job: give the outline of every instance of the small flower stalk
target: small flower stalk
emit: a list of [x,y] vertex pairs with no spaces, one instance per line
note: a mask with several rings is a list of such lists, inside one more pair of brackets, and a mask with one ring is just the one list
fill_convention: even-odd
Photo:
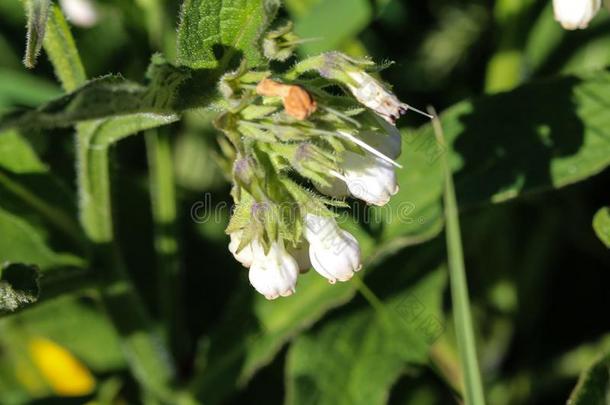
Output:
[[595,17],[601,6],[601,0],[553,0],[553,6],[555,19],[561,24],[564,29],[570,30],[583,29],[587,28],[591,20]]
[[[261,294],[270,300],[296,293],[299,275],[311,269],[332,283],[349,281],[362,267],[360,246],[356,238],[336,223],[337,209],[349,206],[345,199],[350,196],[380,207],[387,204],[399,188],[395,171],[400,165],[396,162],[401,150],[400,134],[395,125],[396,120],[411,107],[399,101],[389,88],[370,74],[378,67],[370,60],[355,60],[335,51],[303,60],[284,73],[248,70],[244,66],[222,77],[219,88],[224,98],[224,111],[214,123],[224,133],[232,147],[227,158],[232,160],[233,196],[235,208],[226,232],[230,235],[229,249],[237,261],[249,270],[250,284]],[[291,57],[291,44],[298,40],[284,27],[267,35],[266,54],[270,60],[285,60]],[[337,86],[344,91],[337,95]]]

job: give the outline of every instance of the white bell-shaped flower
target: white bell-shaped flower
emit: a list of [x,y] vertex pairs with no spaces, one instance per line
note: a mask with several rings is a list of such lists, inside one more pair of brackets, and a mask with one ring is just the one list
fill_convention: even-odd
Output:
[[309,243],[309,256],[314,270],[324,277],[328,279],[331,284],[337,281],[346,281],[352,278],[355,272],[361,269],[360,249],[357,240],[348,232],[341,229],[337,224],[334,218],[315,215],[311,214],[307,214],[304,219],[305,227],[305,237]]
[[92,0],[59,0],[60,6],[69,21],[73,24],[80,27],[87,28],[94,26],[97,23],[99,16],[95,6]]
[[342,166],[344,179],[351,194],[355,197],[373,205],[382,206],[388,203],[391,197],[397,193],[399,188],[394,167],[390,163],[375,156],[368,154],[360,155],[354,152],[346,151],[343,156],[344,161]]
[[248,268],[251,266],[253,259],[253,244],[258,245],[258,241],[254,241],[242,248],[239,252],[237,251],[241,243],[242,231],[238,231],[230,234],[230,242],[228,247],[230,252],[232,253],[236,260],[240,262],[243,266]]
[[601,7],[601,0],[553,0],[553,5],[555,18],[562,26],[564,28],[569,30],[582,29],[586,28]]
[[249,280],[252,286],[260,293],[270,300],[276,299],[280,296],[284,297],[292,295],[295,291],[296,284],[299,271],[299,267],[295,259],[285,249],[282,242],[272,242],[267,255],[259,244],[253,245],[253,260],[249,272]]

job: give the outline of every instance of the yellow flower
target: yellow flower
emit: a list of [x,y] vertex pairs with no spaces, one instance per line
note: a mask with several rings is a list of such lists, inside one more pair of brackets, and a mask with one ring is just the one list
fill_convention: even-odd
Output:
[[28,347],[29,353],[33,362],[44,377],[56,395],[63,396],[83,396],[91,393],[95,386],[95,379],[87,368],[66,349],[47,339],[39,337],[30,340]]

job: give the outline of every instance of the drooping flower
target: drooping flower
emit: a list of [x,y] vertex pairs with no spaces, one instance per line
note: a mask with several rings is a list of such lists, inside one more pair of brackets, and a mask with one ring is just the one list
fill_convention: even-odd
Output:
[[568,30],[583,29],[587,27],[589,23],[597,13],[601,6],[601,0],[553,0],[553,5],[555,18],[562,26],[564,28]]
[[99,18],[98,12],[94,3],[90,0],[60,0],[59,2],[62,10],[65,14],[68,20],[74,25],[85,28],[89,28],[95,25]]
[[249,280],[252,286],[260,293],[270,300],[291,295],[296,291],[296,284],[299,271],[299,266],[296,260],[286,250],[281,242],[273,241],[270,246],[268,254],[266,254],[260,245],[253,245],[253,258],[249,272]]
[[395,127],[383,122],[387,134],[370,131],[363,131],[358,134],[358,138],[370,147],[389,159],[383,159],[366,151],[361,155],[347,150],[342,154],[343,162],[340,167],[340,171],[335,176],[330,187],[316,186],[320,192],[333,197],[341,197],[349,194],[370,204],[382,206],[388,203],[391,197],[397,193],[399,189],[397,182],[394,165],[388,160],[397,158],[400,154],[401,148],[401,141],[400,134]]
[[343,178],[351,194],[355,197],[373,205],[380,206],[387,204],[392,196],[396,194],[399,190],[396,177],[395,168],[388,162],[377,157],[368,154],[360,155],[346,150],[343,157],[344,161],[342,166],[343,172]]
[[314,214],[307,214],[304,219],[305,227],[305,237],[309,243],[309,256],[313,267],[316,272],[328,279],[331,284],[337,281],[346,281],[352,278],[355,272],[361,270],[360,249],[357,240],[348,232],[339,227],[334,218],[330,217],[319,216]]

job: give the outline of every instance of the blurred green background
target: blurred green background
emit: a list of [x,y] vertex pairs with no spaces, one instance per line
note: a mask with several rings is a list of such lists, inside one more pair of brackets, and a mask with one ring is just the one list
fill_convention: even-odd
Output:
[[[610,254],[592,230],[592,216],[610,202],[610,177],[605,156],[610,156],[610,101],[607,84],[591,97],[601,99],[588,113],[599,118],[592,130],[560,121],[581,105],[571,105],[561,87],[570,81],[552,82],[557,75],[578,74],[599,78],[610,63],[610,15],[603,9],[586,31],[566,32],[553,19],[551,0],[458,1],[454,0],[286,0],[280,16],[294,20],[296,33],[311,40],[298,49],[303,56],[333,49],[395,63],[380,74],[403,101],[415,106],[434,105],[440,112],[465,99],[482,100],[467,119],[448,117],[454,152],[450,157],[460,204],[465,253],[481,365],[489,404],[565,404],[580,375],[610,348]],[[216,161],[218,133],[211,127],[212,111],[196,110],[185,113],[183,121],[161,129],[171,135],[178,198],[182,312],[179,345],[173,348],[178,378],[206,403],[239,404],[440,404],[455,403],[459,372],[446,280],[444,239],[440,234],[440,180],[438,160],[427,155],[420,142],[428,129],[416,130],[423,119],[409,114],[399,122],[406,137],[399,202],[410,202],[415,208],[408,217],[420,225],[394,224],[384,235],[402,249],[390,249],[366,267],[364,280],[338,286],[316,283],[308,273],[299,283],[307,293],[280,303],[263,303],[247,283],[247,271],[238,265],[227,250],[227,208],[209,221],[196,221],[191,216],[196,203],[230,204],[229,185]],[[0,261],[36,262],[45,273],[41,302],[18,313],[0,318],[0,404],[156,403],[138,390],[114,331],[88,288],[64,296],[71,280],[62,280],[61,269],[83,267],[82,250],[21,206],[4,178],[12,173],[41,198],[56,202],[76,218],[74,152],[71,128],[0,139]],[[89,78],[112,72],[141,83],[153,52],[173,58],[180,2],[164,0],[98,0],[99,21],[92,27],[72,29]],[[113,149],[114,195],[119,239],[127,264],[151,312],[160,319],[154,242],[144,137],[129,137]],[[0,112],[36,106],[63,94],[44,53],[33,71],[23,67],[26,21],[20,0],[1,0],[0,5]],[[373,224],[364,243],[375,245],[381,224]],[[536,89],[485,98],[532,82]],[[601,369],[599,389],[608,393],[608,372]],[[559,175],[554,165],[578,155]],[[585,168],[596,152],[597,167]],[[11,161],[13,153],[30,157]],[[588,178],[560,190],[548,190]]]

